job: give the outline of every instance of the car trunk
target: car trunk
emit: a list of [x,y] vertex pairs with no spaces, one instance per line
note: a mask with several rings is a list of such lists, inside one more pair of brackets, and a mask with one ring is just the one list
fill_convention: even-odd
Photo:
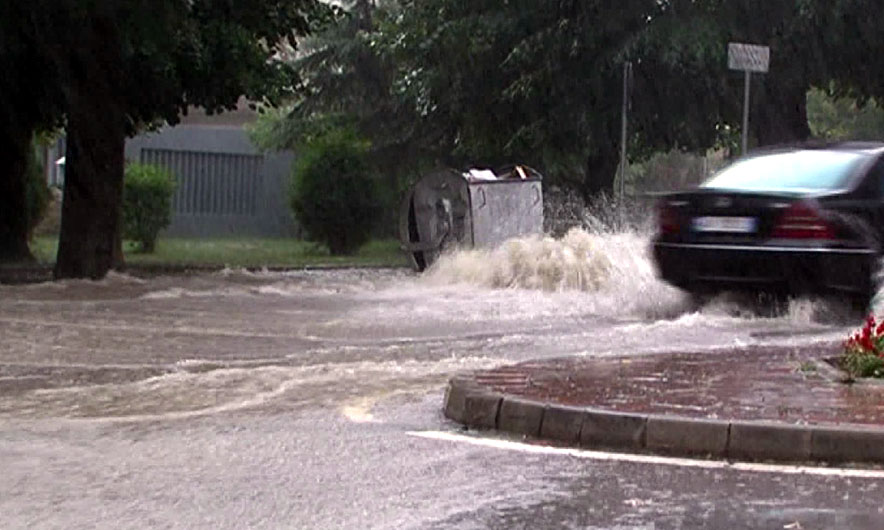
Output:
[[772,193],[734,192],[712,189],[701,189],[693,192],[670,194],[663,199],[661,207],[668,210],[672,223],[678,227],[672,230],[667,239],[688,243],[729,244],[757,244],[771,239],[785,212],[803,198],[800,194],[790,193]]

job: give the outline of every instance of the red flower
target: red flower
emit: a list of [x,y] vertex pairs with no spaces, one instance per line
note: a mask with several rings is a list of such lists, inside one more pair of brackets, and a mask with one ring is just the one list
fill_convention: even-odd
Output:
[[856,353],[861,354],[876,355],[884,358],[884,319],[879,324],[873,313],[866,317],[864,324],[861,329],[856,331],[844,342],[843,347]]

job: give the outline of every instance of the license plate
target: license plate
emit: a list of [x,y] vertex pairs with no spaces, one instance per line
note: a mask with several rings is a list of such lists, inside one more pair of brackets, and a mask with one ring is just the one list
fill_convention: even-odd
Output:
[[736,217],[714,216],[706,216],[693,218],[693,230],[699,232],[747,233],[751,233],[756,231],[757,220],[753,217]]

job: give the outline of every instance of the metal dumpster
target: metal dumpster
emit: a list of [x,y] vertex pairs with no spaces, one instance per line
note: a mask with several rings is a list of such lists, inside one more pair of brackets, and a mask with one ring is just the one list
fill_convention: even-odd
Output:
[[473,169],[465,172],[449,169],[432,172],[419,179],[404,197],[400,213],[400,240],[415,269],[421,272],[434,263],[442,252],[452,247],[493,247],[512,237],[543,232],[542,175],[528,166],[516,165],[493,171]]

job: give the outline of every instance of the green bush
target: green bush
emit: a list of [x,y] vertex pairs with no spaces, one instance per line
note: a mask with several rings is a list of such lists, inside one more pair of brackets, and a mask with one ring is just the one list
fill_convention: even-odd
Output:
[[26,202],[27,234],[30,235],[45,216],[51,198],[50,191],[45,180],[44,173],[35,148],[32,151],[28,164],[26,179]]
[[171,172],[161,167],[147,164],[131,163],[126,166],[124,182],[123,221],[123,237],[138,242],[143,252],[153,252],[159,232],[171,223],[171,207],[172,197],[176,187],[175,177]]
[[332,255],[353,255],[369,238],[380,211],[378,204],[378,193],[367,162],[367,146],[348,129],[337,129],[318,136],[306,145],[295,167],[291,191],[291,206],[296,217],[310,240],[327,245]]

